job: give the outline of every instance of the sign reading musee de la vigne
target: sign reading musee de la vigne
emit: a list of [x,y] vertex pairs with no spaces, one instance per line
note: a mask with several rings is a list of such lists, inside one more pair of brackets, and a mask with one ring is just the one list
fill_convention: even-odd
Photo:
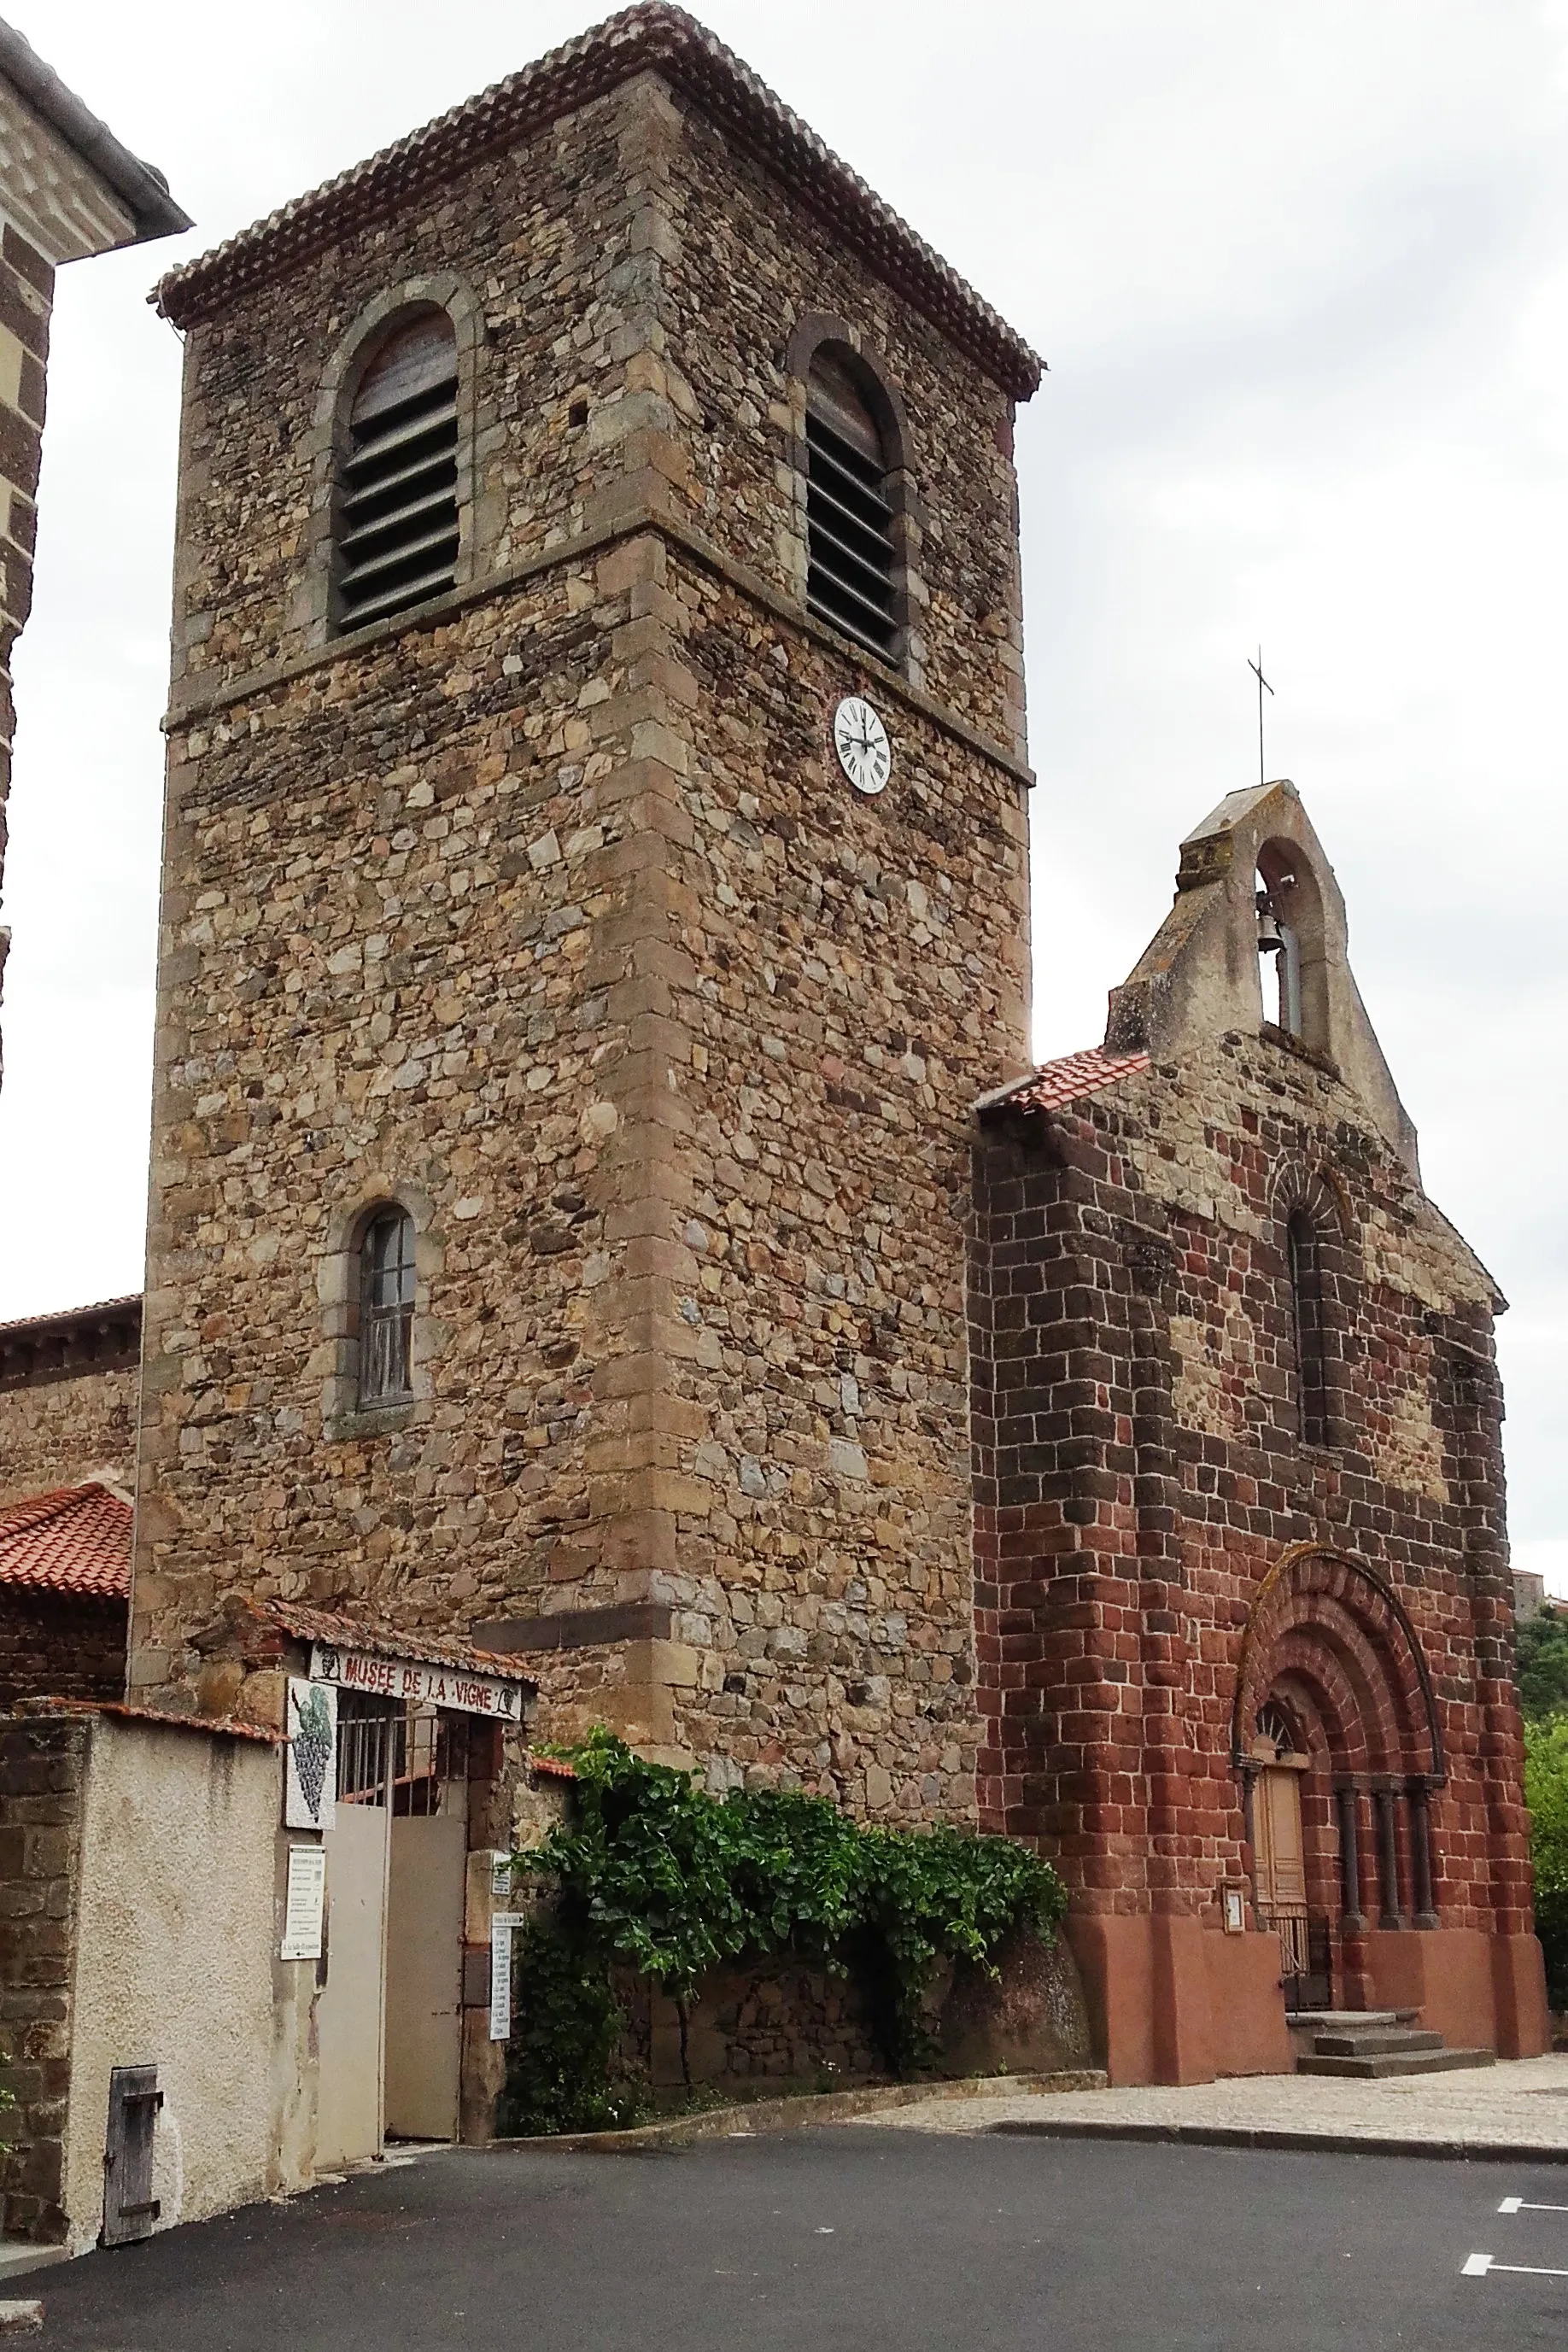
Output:
[[446,1665],[385,1658],[317,1643],[312,1648],[310,1674],[311,1681],[398,1702],[411,1702],[513,1721],[521,1720],[521,1685]]

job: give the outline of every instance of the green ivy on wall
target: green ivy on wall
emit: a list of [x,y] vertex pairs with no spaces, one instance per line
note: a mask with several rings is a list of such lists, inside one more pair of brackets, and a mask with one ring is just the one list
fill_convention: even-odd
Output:
[[1015,1841],[941,1827],[917,1832],[859,1824],[826,1800],[775,1790],[709,1797],[687,1773],[644,1761],[614,1735],[599,1728],[568,1755],[577,1772],[574,1817],[513,1862],[517,1870],[552,1886],[555,1899],[521,1935],[514,1963],[518,2011],[500,2123],[505,2132],[541,2133],[609,2127],[627,2120],[634,2095],[611,2082],[610,2069],[621,2021],[609,1975],[616,1963],[645,1974],[676,2000],[684,2039],[687,2009],[708,1971],[742,1956],[791,1951],[855,1978],[889,2071],[907,2074],[930,2054],[921,2006],[935,1968],[946,1958],[986,1964],[1006,1933],[1020,1927],[1051,1939],[1067,1906],[1066,1890],[1051,1866]]
[[1568,2009],[1568,1712],[1558,1711],[1540,1719],[1525,1721],[1524,1791],[1531,1823],[1535,1923],[1545,1958],[1549,2000],[1555,2010]]

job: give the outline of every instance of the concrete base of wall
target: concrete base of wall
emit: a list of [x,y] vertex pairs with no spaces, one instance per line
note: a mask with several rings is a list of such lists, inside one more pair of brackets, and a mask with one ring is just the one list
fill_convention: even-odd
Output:
[[1113,2085],[1197,2083],[1229,2074],[1288,2071],[1291,2062],[1279,1984],[1279,1944],[1271,1932],[1226,1937],[1185,1916],[1074,1916],[1067,1930],[1083,1980],[1094,2042]]
[[1373,1930],[1364,1937],[1370,2006],[1418,2008],[1425,2028],[1442,2032],[1450,2046],[1489,2047],[1508,2059],[1538,2056],[1552,2047],[1542,1949],[1535,1936],[1489,1937],[1478,1928],[1432,1930]]
[[[1113,2085],[1200,2083],[1217,2076],[1290,2071],[1294,2063],[1280,1989],[1279,1942],[1269,1930],[1226,1937],[1191,1918],[1142,1915],[1069,1917],[1067,1932],[1082,1977],[1094,2044]],[[1539,2055],[1552,2045],[1541,1946],[1534,1937],[1489,1937],[1479,1929],[1370,1931],[1362,1940],[1361,2006],[1414,2010],[1452,2046],[1492,2048],[1504,2059]]]
[[1491,1939],[1492,1984],[1497,2026],[1496,2048],[1502,2058],[1531,2058],[1552,2050],[1553,2042],[1552,2019],[1547,1998],[1543,1951],[1537,1936],[1498,1937]]

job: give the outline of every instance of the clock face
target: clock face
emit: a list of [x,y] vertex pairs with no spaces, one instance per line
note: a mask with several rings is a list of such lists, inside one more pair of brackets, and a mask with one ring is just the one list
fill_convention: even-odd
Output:
[[851,784],[863,794],[877,795],[885,788],[890,775],[891,751],[887,730],[874,708],[864,698],[851,696],[838,702],[833,719],[833,740],[838,761]]

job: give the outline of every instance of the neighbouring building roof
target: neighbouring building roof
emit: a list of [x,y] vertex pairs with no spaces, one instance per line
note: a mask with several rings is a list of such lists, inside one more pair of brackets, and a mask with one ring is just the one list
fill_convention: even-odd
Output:
[[0,1323],[0,1387],[27,1384],[31,1380],[67,1377],[97,1370],[119,1369],[137,1361],[143,1305],[141,1295],[131,1295],[67,1310]]
[[64,1716],[82,1717],[100,1716],[178,1732],[193,1732],[218,1738],[233,1738],[275,1747],[286,1744],[286,1733],[238,1718],[179,1714],[123,1701],[81,1699],[67,1696],[47,1695],[20,1701],[16,1711],[29,1717]]
[[16,28],[0,19],[0,71],[29,106],[121,201],[134,226],[134,244],[189,230],[195,225],[173,197],[162,173],[130,152],[98,117],[56,75]]
[[1148,1053],[1113,1055],[1096,1046],[1039,1066],[1032,1074],[984,1097],[977,1108],[986,1114],[1000,1110],[1028,1113],[1060,1108],[1146,1070],[1152,1059]]
[[727,139],[776,172],[802,202],[854,246],[883,279],[966,351],[1015,398],[1027,399],[1037,388],[1043,364],[1026,341],[734,54],[685,11],[656,0],[622,12],[163,278],[153,297],[162,313],[182,328],[213,316],[250,289],[277,279],[341,238],[429,195],[488,152],[521,142],[646,70],[656,71],[713,121]]
[[33,1496],[0,1513],[0,1586],[102,1600],[124,1600],[129,1592],[133,1513],[130,1505],[101,1484],[90,1483]]
[[416,1664],[426,1664],[517,1683],[532,1690],[533,1678],[511,1658],[480,1649],[461,1638],[417,1630],[409,1633],[380,1622],[367,1622],[335,1612],[281,1601],[257,1602],[256,1612],[295,1638]]

